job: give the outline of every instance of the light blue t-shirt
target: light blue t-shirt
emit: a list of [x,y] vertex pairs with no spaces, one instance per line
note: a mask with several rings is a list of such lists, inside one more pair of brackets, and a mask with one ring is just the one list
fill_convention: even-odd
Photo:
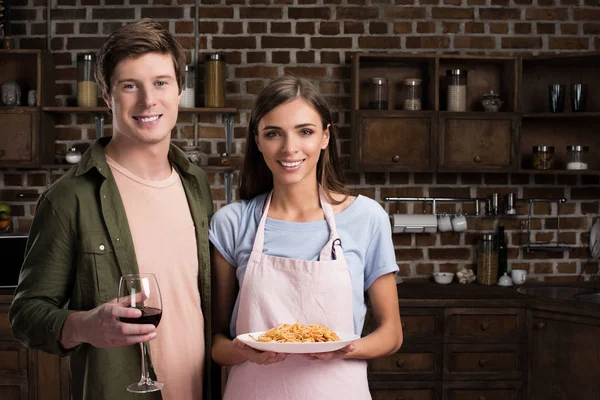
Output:
[[[395,257],[388,214],[375,200],[359,195],[350,206],[334,217],[350,273],[353,295],[354,332],[360,336],[363,327],[366,311],[365,292],[377,278],[385,274],[397,272],[398,268]],[[236,275],[241,288],[249,258],[252,250],[266,195],[262,194],[249,201],[229,204],[216,212],[211,221],[209,239],[219,252],[236,270]],[[290,222],[267,218],[265,226],[265,236],[263,253],[273,256],[306,260],[317,260],[329,237],[329,229],[326,220],[307,222]],[[236,323],[240,296],[238,292],[230,324],[231,337],[236,337]]]

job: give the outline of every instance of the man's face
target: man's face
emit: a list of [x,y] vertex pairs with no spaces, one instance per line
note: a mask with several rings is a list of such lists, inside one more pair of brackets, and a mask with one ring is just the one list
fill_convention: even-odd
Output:
[[170,140],[171,131],[176,124],[178,112],[178,105],[180,96],[176,78],[172,56],[169,54],[149,53],[137,58],[126,58],[117,65],[111,78],[111,95],[104,95],[104,99],[112,110],[113,116],[112,122],[115,135],[121,135],[130,141],[142,144],[154,144]]

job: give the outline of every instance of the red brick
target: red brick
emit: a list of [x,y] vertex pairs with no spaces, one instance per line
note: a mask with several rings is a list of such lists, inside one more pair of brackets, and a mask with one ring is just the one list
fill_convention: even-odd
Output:
[[296,62],[302,64],[314,64],[315,62],[315,52],[313,51],[306,51],[302,52],[300,51],[296,53]]
[[527,49],[538,49],[542,47],[542,41],[541,37],[504,37],[501,44],[502,48]]
[[322,79],[327,77],[327,69],[322,67],[310,67],[285,67],[284,70],[285,73],[303,77],[310,79]]
[[[583,24],[583,33],[586,35],[600,35],[600,23],[587,23]],[[561,28],[562,30],[562,25]]]
[[470,250],[466,248],[428,248],[428,255],[430,260],[470,260],[471,256],[470,254]]
[[330,8],[324,7],[288,7],[288,18],[293,19],[297,19],[320,20],[327,20],[331,19],[331,13]]
[[335,19],[339,21],[346,20],[364,20],[373,19],[378,20],[379,16],[378,8],[372,7],[336,7],[336,15]]
[[475,22],[468,22],[466,23],[465,24],[465,33],[469,33],[473,34],[480,33],[484,33],[485,31],[485,26],[483,23]]
[[404,248],[400,249],[396,249],[396,261],[411,261],[422,260],[424,259],[423,254],[423,250],[419,249],[411,248]]
[[530,23],[515,23],[514,26],[514,31],[516,35],[523,35],[530,34],[532,31],[532,24]]
[[479,15],[481,20],[519,20],[521,13],[519,9],[511,8],[479,8]]
[[419,37],[406,37],[406,48],[416,48],[439,49],[445,49],[449,48],[449,38],[445,36],[423,36]]
[[252,67],[237,67],[235,70],[235,78],[251,78],[258,79],[259,77],[266,78],[272,78],[277,76],[277,66],[254,66]]
[[340,64],[340,61],[341,62],[339,53],[335,52],[321,52],[321,64]]
[[459,49],[463,48],[484,49],[492,49],[496,47],[495,38],[488,36],[459,36],[454,38],[454,48]]
[[526,11],[526,19],[531,20],[542,20],[546,21],[551,20],[568,20],[568,10],[560,8],[549,9],[535,8],[528,8]]
[[233,8],[229,7],[201,6],[199,9],[199,15],[201,15],[203,20],[218,19],[229,19],[233,18],[234,14],[233,12]]
[[443,0],[444,5],[449,5],[460,6],[462,4],[462,0]]
[[423,7],[387,7],[383,12],[383,17],[386,19],[396,20],[405,19],[413,20],[416,19],[426,19],[426,9]]
[[75,37],[70,37],[67,41],[66,48],[70,50],[89,49],[99,49],[103,45],[106,40],[105,37],[89,37],[77,36]]
[[73,34],[75,25],[72,23],[56,23],[56,34]]
[[325,37],[314,37],[310,39],[310,48],[314,49],[333,48],[339,48],[337,49],[345,48],[349,49],[352,48],[352,38],[346,37],[337,37],[333,38]]
[[267,31],[267,24],[263,22],[249,22],[248,25],[248,33],[253,34],[266,33]]
[[315,32],[315,23],[313,22],[297,22],[296,25],[296,34],[300,34],[313,35]]
[[290,52],[286,52],[280,51],[282,52],[273,52],[272,57],[272,61],[273,63],[282,64],[289,64],[291,59]]
[[[401,34],[412,33],[412,23],[410,22],[395,22],[393,25],[393,33],[396,34]],[[453,23],[457,26],[458,26],[458,23]],[[447,32],[450,33],[450,31]]]
[[256,38],[251,36],[242,36],[230,37],[218,36],[212,38],[212,47],[215,49],[254,49],[257,47],[256,42]]
[[[219,33],[219,23],[215,21],[208,21],[206,22],[202,22],[198,27],[199,34],[210,35],[214,35]],[[225,34],[229,34],[231,33],[225,31],[225,28],[222,33]]]
[[491,0],[491,5],[494,6],[509,6],[510,2],[509,0]]
[[155,8],[142,8],[141,13],[141,18],[151,18],[159,20],[176,20],[184,18],[183,8],[177,7],[157,7]]
[[[434,271],[434,265],[432,264],[424,263],[417,264],[417,265],[415,269],[416,275],[431,275]],[[415,260],[419,260],[421,259],[417,259]]]
[[589,38],[582,38],[560,37],[550,37],[548,40],[548,49],[574,49],[585,50],[589,49],[590,41],[589,43]]
[[[222,27],[223,25],[222,33],[226,35],[238,35],[243,33],[243,23],[241,22],[223,22]],[[218,23],[215,23],[215,24],[218,30]],[[201,26],[205,23],[201,23],[199,25]]]
[[270,32],[276,34],[291,34],[292,32],[291,27],[291,23],[287,22],[271,22],[271,27]]
[[334,36],[340,34],[340,24],[337,22],[321,22],[319,28],[319,32],[321,35],[325,35]]
[[556,25],[553,23],[537,23],[536,26],[536,30],[538,34],[554,34],[556,31]]
[[16,186],[23,186],[24,179],[24,175],[20,173],[14,174],[16,173],[4,173],[4,185],[5,187]]
[[[74,9],[66,9],[56,8],[52,10],[52,19],[56,21],[70,20],[74,19],[81,20],[86,20],[86,10],[82,8]],[[35,20],[35,10],[30,10],[33,11],[33,15],[31,19]]]
[[362,22],[346,21],[344,21],[344,33],[347,34],[360,34],[364,33],[364,27]]
[[435,19],[453,20],[456,19],[465,19],[472,20],[474,17],[474,9],[461,7],[462,8],[454,7],[432,7],[432,17]]
[[283,8],[271,7],[255,7],[247,8],[249,7],[244,7],[239,9],[240,17],[242,19],[262,19],[271,20],[282,19],[283,15]]
[[275,48],[273,49],[290,48],[294,48],[301,49],[305,47],[305,39],[301,37],[270,36],[263,36],[260,38],[261,42],[261,47],[264,49]]
[[266,53],[261,51],[262,52],[252,52],[250,51],[246,53],[246,59],[247,63],[253,64],[256,63],[266,63]]
[[573,20],[578,21],[591,21],[595,22],[600,21],[600,9],[581,8],[577,8],[572,10],[573,14]]
[[[370,23],[369,24],[369,33],[372,34],[387,34],[388,32],[388,28],[387,23],[383,22],[372,22]],[[432,22],[433,28],[435,32],[435,26]]]
[[476,5],[486,5],[486,0],[467,0],[467,5],[471,6]]

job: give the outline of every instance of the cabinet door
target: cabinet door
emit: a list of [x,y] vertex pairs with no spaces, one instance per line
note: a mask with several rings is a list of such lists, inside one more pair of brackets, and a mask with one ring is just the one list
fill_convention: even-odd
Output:
[[439,171],[481,171],[502,172],[515,170],[518,166],[516,152],[518,120],[514,115],[508,116],[504,114],[484,113],[440,113],[440,150],[440,160]]
[[513,308],[446,308],[445,314],[444,343],[458,343],[473,344],[498,343],[502,344],[515,343],[521,343],[525,341],[525,313],[523,309]]
[[379,382],[370,382],[370,390],[373,400],[439,400],[441,397],[441,384],[436,382],[405,382],[395,380],[397,381]]
[[360,111],[355,114],[354,128],[354,154],[353,161],[355,170],[362,171],[435,171],[435,153],[434,132],[435,128],[433,112],[379,111]]
[[[443,309],[433,308],[401,308],[401,321],[403,333],[403,340],[404,346],[413,344],[442,342],[443,316]],[[377,324],[373,316],[372,309],[369,308],[366,314],[363,335],[364,336],[372,332],[377,328]]]
[[18,167],[33,166],[38,163],[38,144],[37,137],[38,133],[39,111],[29,108],[21,109],[17,107],[8,109],[0,110],[0,143],[0,167]]
[[600,320],[596,319],[570,316],[564,314],[535,311],[529,311],[529,392],[528,399],[533,400],[560,399],[597,400],[600,392]]

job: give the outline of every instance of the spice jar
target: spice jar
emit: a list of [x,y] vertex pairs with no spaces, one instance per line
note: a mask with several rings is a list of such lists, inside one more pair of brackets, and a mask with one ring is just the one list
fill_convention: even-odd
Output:
[[185,81],[183,85],[182,90],[179,106],[185,108],[195,108],[195,92],[196,82],[195,67],[192,65],[185,65]]
[[369,100],[368,107],[369,109],[384,110],[388,110],[388,88],[387,79],[382,77],[374,77],[370,78],[369,85]]
[[447,96],[447,110],[455,112],[463,112],[467,110],[467,70],[459,69],[448,69],[446,73],[448,89]]
[[552,169],[554,160],[554,146],[534,146],[532,160],[533,168],[537,170],[545,170]]
[[415,78],[409,78],[404,81],[404,110],[412,110],[416,111],[421,110],[421,96],[422,88],[421,84],[422,80]]
[[498,263],[497,242],[494,234],[483,234],[479,242],[477,265],[477,282],[482,285],[493,285],[497,283],[498,269]]
[[588,170],[588,158],[589,146],[567,146],[566,165],[566,169],[571,170]]
[[205,107],[225,107],[225,56],[221,54],[210,54],[205,57]]
[[95,54],[82,54],[77,57],[78,82],[77,83],[77,103],[79,107],[96,107],[98,95],[97,85],[94,78],[95,60]]

